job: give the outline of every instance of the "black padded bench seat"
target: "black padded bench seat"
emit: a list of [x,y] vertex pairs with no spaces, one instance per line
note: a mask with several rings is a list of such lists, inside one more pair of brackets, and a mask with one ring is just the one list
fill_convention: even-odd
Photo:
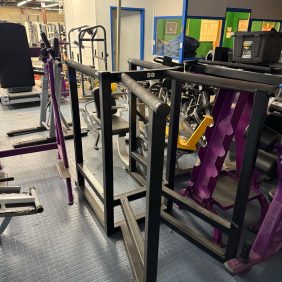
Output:
[[271,113],[271,114],[267,116],[266,120],[265,125],[269,127],[277,132],[282,135],[282,113]]
[[0,34],[1,38],[0,51],[0,83],[2,88],[11,88],[30,87],[35,85],[34,76],[31,59],[29,47],[25,27],[20,24],[10,23],[0,23]]
[[277,157],[275,153],[267,152],[264,151],[259,149],[256,161],[256,168],[263,173],[269,177],[274,177],[277,172]]
[[[115,135],[125,136],[129,131],[129,122],[120,117],[116,115],[112,115],[112,134]],[[93,115],[92,115],[96,123],[100,126],[101,126],[101,120],[96,116],[98,115],[94,113]]]
[[35,87],[34,91],[29,92],[13,93],[9,93],[8,95],[10,100],[22,99],[35,98],[40,98],[41,93],[41,89],[36,89]]

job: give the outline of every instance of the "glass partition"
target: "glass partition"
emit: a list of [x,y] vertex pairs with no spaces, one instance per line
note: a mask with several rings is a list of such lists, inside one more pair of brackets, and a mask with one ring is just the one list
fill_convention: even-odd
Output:
[[[186,36],[192,37],[200,42],[200,46],[198,48],[196,53],[196,57],[201,58],[206,57],[207,53],[211,50],[213,50],[220,45],[222,25],[223,20],[219,19],[205,19],[191,18],[187,18]],[[187,56],[186,57],[187,60]]]
[[155,44],[154,53],[155,55],[164,56],[169,56],[174,58],[178,58],[179,57],[180,45],[181,24],[181,17],[166,17],[168,18],[161,17],[163,18],[156,18],[155,23]]

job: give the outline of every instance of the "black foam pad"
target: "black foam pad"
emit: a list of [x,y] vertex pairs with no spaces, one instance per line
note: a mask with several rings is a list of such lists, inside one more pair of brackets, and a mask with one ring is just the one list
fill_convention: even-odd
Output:
[[1,40],[0,49],[0,81],[1,87],[6,88],[11,88],[33,86],[35,85],[34,77],[31,59],[26,31],[23,25],[12,23],[8,23],[0,23],[0,36]]
[[[97,117],[100,119],[101,118],[100,103],[100,95],[99,97],[100,93],[99,88],[95,88],[92,92],[94,97],[94,101],[97,113]],[[111,106],[116,106],[116,102],[114,97],[112,95],[111,97]],[[112,115],[116,113],[117,113],[117,109],[112,109]]]
[[264,126],[264,129],[263,129],[260,141],[260,148],[266,151],[272,151],[275,145],[279,144],[281,139],[281,135],[277,132],[271,128],[267,126]]
[[256,168],[262,172],[264,174],[272,178],[277,172],[277,158],[276,154],[266,152],[262,150],[259,150],[258,153],[256,161]]
[[282,114],[280,113],[270,113],[272,114],[268,115],[265,122],[266,126],[267,126],[272,129],[279,133],[281,136],[282,134]]
[[60,57],[60,49],[59,42],[58,38],[54,38],[53,41],[53,48],[55,55],[57,58]]
[[231,49],[230,48],[222,47],[216,47],[215,50],[214,55],[214,59],[215,61],[219,61],[228,62],[229,60],[229,54],[231,51]]

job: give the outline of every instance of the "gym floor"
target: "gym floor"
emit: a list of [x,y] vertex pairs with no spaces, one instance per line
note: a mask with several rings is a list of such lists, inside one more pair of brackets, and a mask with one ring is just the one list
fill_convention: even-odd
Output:
[[[121,233],[110,238],[106,236],[86,201],[82,198],[79,192],[74,188],[75,203],[72,207],[67,205],[64,181],[59,178],[56,168],[57,155],[56,151],[45,152],[8,158],[1,160],[5,171],[16,178],[14,184],[21,185],[23,190],[32,186],[36,187],[45,210],[42,214],[13,218],[11,223],[1,238],[0,245],[0,280],[4,282],[22,281],[133,281],[131,269],[123,243]],[[158,281],[273,281],[281,281],[282,270],[281,265],[281,253],[254,267],[251,271],[239,276],[233,277],[226,272],[223,265],[170,229],[167,225],[161,224],[160,235]],[[0,107],[1,126],[2,130],[0,138],[1,150],[11,148],[12,142],[35,138],[46,133],[16,137],[12,139],[5,136],[7,131],[37,125],[39,117],[39,105]],[[123,170],[121,161],[115,153],[114,158],[114,172],[116,195],[138,187],[135,181]],[[93,141],[92,136],[83,138],[84,152],[88,166],[95,171],[97,177],[102,179],[101,168],[101,152],[93,150]],[[75,179],[73,141],[69,140],[67,144],[68,153],[73,179]],[[177,214],[195,225],[201,224],[184,212],[176,209]],[[254,220],[253,214],[259,214],[258,208],[253,205],[247,215],[246,222]],[[70,122],[70,105],[66,101],[62,107],[62,111]],[[144,210],[144,200],[138,200],[134,206],[136,211]],[[117,217],[122,218],[121,212],[117,210]],[[246,231],[244,237],[252,236]]]

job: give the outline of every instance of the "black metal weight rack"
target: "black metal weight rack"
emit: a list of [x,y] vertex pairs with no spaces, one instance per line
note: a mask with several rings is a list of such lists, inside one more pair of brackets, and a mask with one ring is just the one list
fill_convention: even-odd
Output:
[[[110,235],[121,228],[125,239],[127,249],[134,271],[135,276],[137,280],[155,281],[158,258],[158,249],[162,180],[162,171],[164,155],[166,118],[169,112],[169,107],[136,82],[146,80],[153,74],[155,78],[163,78],[164,74],[164,70],[148,71],[133,71],[125,73],[119,72],[112,73],[108,72],[99,72],[93,68],[87,67],[73,61],[67,60],[70,90],[71,94],[74,138],[77,179],[77,185],[84,195],[95,212],[107,235]],[[122,82],[129,89],[130,107],[130,115],[129,130],[131,138],[130,146],[132,155],[137,154],[134,150],[134,146],[136,139],[136,116],[137,98],[145,104],[149,110],[149,140],[148,155],[145,165],[147,169],[147,178],[146,185],[135,191],[114,197],[113,168],[113,156],[112,137],[116,132],[120,132],[118,124],[120,123],[115,120],[115,125],[112,120],[111,85],[114,82]],[[77,90],[76,71],[95,78],[99,79],[100,91],[101,123],[102,135],[103,177],[103,184],[100,184],[95,177],[83,163],[83,155]],[[145,196],[147,197],[146,206],[146,214],[134,215],[129,202]],[[121,205],[125,220],[116,224],[114,216],[114,206]],[[144,240],[138,227],[137,221],[145,218],[145,238]],[[104,204],[102,209],[95,198],[96,196]],[[150,224],[153,222],[157,224]]]
[[[175,230],[219,260],[224,261],[236,257],[243,225],[250,189],[251,178],[258,148],[257,144],[259,139],[267,108],[269,98],[275,91],[277,86],[274,80],[268,81],[265,76],[263,83],[258,83],[258,77],[252,74],[244,80],[233,79],[229,72],[223,77],[218,77],[206,74],[202,66],[193,73],[182,73],[173,68],[165,68],[153,63],[132,59],[130,63],[130,72],[99,72],[92,68],[67,60],[71,95],[77,177],[77,184],[95,212],[105,230],[106,234],[110,235],[121,229],[123,233],[127,250],[136,281],[156,281],[157,272],[159,229],[161,219]],[[251,93],[255,96],[246,143],[243,163],[235,199],[233,214],[231,221],[226,220],[188,198],[183,197],[174,191],[174,184],[179,119],[180,91],[182,82],[188,82],[203,85],[209,85],[220,88]],[[76,71],[98,79],[100,86],[100,97],[102,140],[103,170],[103,184],[101,185],[83,162],[81,132],[77,91]],[[114,197],[113,168],[113,155],[112,136],[119,131],[119,122],[113,122],[111,112],[111,82],[121,82],[129,89],[130,107],[129,138],[129,152],[130,160],[129,173],[144,186],[134,191]],[[227,247],[224,249],[190,230],[189,227],[172,216],[173,203],[176,203],[184,209],[208,223],[221,230],[228,235]],[[140,85],[137,81],[168,78],[172,80],[172,94],[170,112],[170,130],[167,154],[167,170],[164,182],[162,172],[164,154],[164,131],[169,108]],[[149,150],[147,159],[140,155],[136,151],[136,124],[137,106],[136,99],[140,100],[149,108]],[[134,215],[129,202],[146,196],[146,210],[145,214]],[[121,206],[125,220],[120,222],[115,222],[114,211],[115,206]],[[145,217],[145,238],[141,235],[137,222]],[[147,171],[146,178],[136,172],[136,163],[141,164]],[[161,205],[161,195],[166,199],[166,207]],[[102,209],[95,198],[99,198],[103,205]],[[149,70],[137,71],[138,66]]]

